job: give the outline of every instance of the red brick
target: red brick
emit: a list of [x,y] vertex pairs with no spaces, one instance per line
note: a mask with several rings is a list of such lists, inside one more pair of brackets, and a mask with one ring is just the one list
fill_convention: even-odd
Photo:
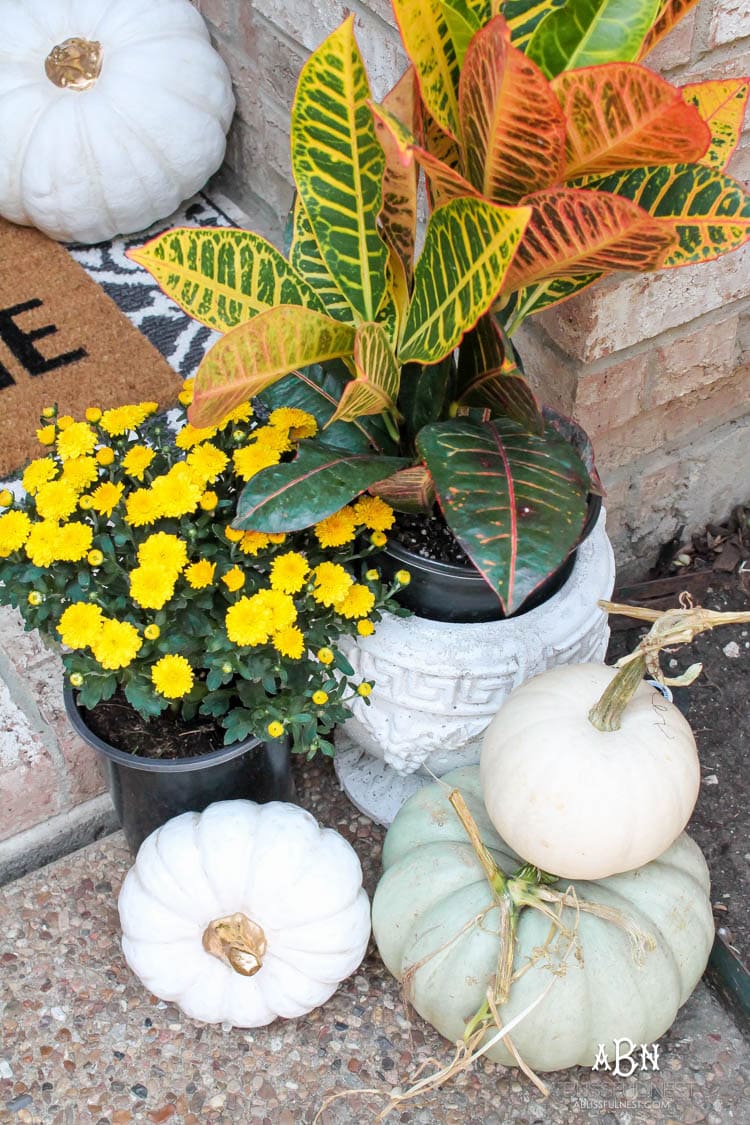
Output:
[[549,339],[532,318],[525,323],[513,337],[513,344],[517,349],[523,363],[525,373],[534,392],[544,404],[549,405],[563,414],[572,415],[575,401],[578,377],[577,368]]
[[237,21],[235,6],[237,0],[192,0],[192,2],[212,28],[224,35],[231,36],[236,31]]
[[715,0],[712,17],[709,29],[709,46],[713,47],[732,43],[750,35],[750,8],[745,0]]
[[618,427],[641,413],[646,385],[651,365],[651,353],[645,352],[631,358],[610,364],[599,370],[582,374],[579,380],[575,409],[575,417],[593,439],[600,433]]
[[696,12],[693,8],[668,35],[664,37],[644,59],[645,65],[659,73],[663,73],[685,65],[690,62],[696,19]]
[[731,374],[737,365],[737,336],[739,316],[735,315],[727,319],[704,325],[698,330],[664,344],[654,351],[653,375],[650,380],[644,404],[647,408],[657,406],[699,390]]
[[32,754],[24,753],[14,765],[0,768],[0,841],[43,822],[60,811],[61,805],[60,787],[57,772],[48,750],[39,741]]

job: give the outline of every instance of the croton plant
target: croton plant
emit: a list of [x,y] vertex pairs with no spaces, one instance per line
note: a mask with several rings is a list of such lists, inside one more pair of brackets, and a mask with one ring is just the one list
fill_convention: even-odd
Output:
[[[561,563],[580,540],[590,494],[599,488],[589,451],[574,427],[540,407],[526,382],[509,338],[526,316],[566,299],[615,270],[648,271],[706,261],[739,247],[748,237],[750,198],[724,170],[737,144],[748,94],[748,80],[728,79],[674,87],[639,61],[697,0],[392,0],[410,66],[381,104],[374,104],[350,17],[311,55],[300,76],[291,117],[292,164],[296,188],[286,257],[256,233],[232,229],[172,229],[132,254],[188,313],[224,334],[198,368],[191,422],[207,427],[250,396],[304,408],[319,419],[321,435],[302,442],[293,460],[261,470],[246,484],[235,525],[270,533],[308,527],[367,489],[407,512],[439,511],[509,614]],[[430,213],[420,254],[416,245],[420,170],[425,178]]]

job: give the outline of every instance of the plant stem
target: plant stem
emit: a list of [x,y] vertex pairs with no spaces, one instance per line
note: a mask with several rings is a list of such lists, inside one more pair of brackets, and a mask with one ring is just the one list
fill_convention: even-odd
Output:
[[506,890],[507,882],[506,877],[497,865],[491,854],[480,838],[479,831],[462,795],[459,790],[455,789],[450,793],[449,799],[470,841],[490,885],[498,897]]
[[588,713],[588,718],[594,727],[603,732],[612,732],[620,729],[623,712],[635,693],[643,678],[646,667],[646,656],[639,655],[619,669],[599,700]]

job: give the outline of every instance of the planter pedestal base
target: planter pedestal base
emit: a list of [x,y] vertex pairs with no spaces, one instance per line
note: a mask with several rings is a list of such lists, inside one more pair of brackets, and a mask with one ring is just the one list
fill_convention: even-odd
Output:
[[421,771],[408,774],[399,773],[380,759],[376,758],[344,739],[336,738],[335,770],[342,789],[355,807],[376,823],[386,827],[390,825],[403,804],[424,785],[434,782],[434,778]]

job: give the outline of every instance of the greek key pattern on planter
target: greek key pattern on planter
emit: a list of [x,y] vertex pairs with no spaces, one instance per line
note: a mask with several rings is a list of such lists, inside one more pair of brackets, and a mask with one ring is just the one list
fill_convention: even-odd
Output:
[[426,764],[437,774],[478,760],[483,732],[511,690],[533,676],[553,666],[604,659],[609,633],[606,614],[597,607],[597,600],[610,597],[614,581],[614,562],[602,515],[592,535],[579,549],[574,570],[564,587],[540,608],[515,619],[477,625],[462,625],[386,615],[372,638],[347,639],[342,646],[357,675],[376,683],[368,707],[362,700],[352,704],[353,718],[343,726],[343,738],[403,774],[414,772]]

